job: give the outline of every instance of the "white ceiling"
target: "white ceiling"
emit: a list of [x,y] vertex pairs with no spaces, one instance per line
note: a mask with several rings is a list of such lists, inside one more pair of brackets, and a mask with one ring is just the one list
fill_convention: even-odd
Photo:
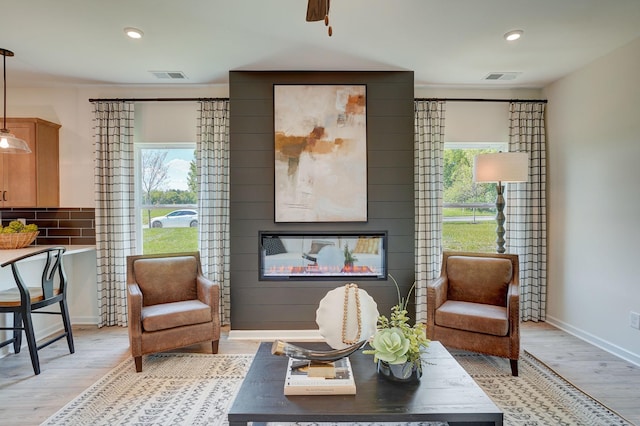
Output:
[[[72,84],[228,84],[228,70],[414,70],[416,85],[466,87],[539,88],[640,37],[640,0],[332,0],[330,14],[333,36],[329,37],[323,22],[305,22],[307,0],[1,0],[0,48],[12,50],[16,57],[7,58],[7,86],[33,87]],[[491,72],[518,72],[518,78],[510,81],[484,81],[484,77]],[[187,80],[159,80],[149,71],[182,71]],[[522,40],[507,44],[502,34],[513,29],[524,29]],[[138,27],[145,33],[142,40],[130,40],[124,34],[123,27]]]

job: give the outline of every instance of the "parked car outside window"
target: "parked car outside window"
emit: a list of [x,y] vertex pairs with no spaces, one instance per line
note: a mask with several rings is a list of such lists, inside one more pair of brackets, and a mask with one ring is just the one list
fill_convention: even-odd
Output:
[[164,216],[152,218],[151,223],[151,228],[176,227],[198,227],[198,221],[197,210],[182,209],[173,211]]

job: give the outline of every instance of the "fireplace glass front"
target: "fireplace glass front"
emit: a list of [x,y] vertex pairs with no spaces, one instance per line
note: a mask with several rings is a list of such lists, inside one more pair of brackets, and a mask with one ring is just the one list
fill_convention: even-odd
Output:
[[372,279],[386,280],[387,270],[387,232],[357,232],[323,233],[267,232],[260,232],[259,280],[315,280],[345,278]]

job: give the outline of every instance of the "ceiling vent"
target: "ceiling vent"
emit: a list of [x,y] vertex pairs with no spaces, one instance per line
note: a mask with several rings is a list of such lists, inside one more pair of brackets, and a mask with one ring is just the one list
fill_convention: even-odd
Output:
[[492,72],[494,73],[490,73],[483,78],[483,80],[496,81],[513,80],[517,78],[521,73],[519,72]]
[[186,77],[183,72],[177,71],[170,72],[168,71],[150,71],[156,78],[161,79],[182,80],[186,79]]

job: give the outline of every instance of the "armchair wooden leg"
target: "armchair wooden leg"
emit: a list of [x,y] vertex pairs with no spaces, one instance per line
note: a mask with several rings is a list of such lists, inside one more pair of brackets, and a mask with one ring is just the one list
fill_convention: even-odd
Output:
[[142,370],[142,356],[136,356],[138,357],[134,357],[136,372],[141,372]]
[[219,341],[220,340],[214,340],[216,341],[212,341],[212,354],[216,354],[218,353]]
[[512,374],[512,376],[517,377],[518,375],[518,362],[517,358],[516,360],[511,359],[510,362]]

